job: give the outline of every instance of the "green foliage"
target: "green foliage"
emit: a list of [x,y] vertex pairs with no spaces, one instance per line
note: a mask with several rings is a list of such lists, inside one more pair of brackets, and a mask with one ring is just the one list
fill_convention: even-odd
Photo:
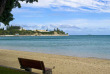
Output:
[[11,13],[12,8],[14,8],[14,0],[7,0],[4,11],[3,12],[1,16],[0,17],[0,22],[4,23],[5,25],[9,25],[9,22],[13,20],[14,19],[12,14]]
[[29,3],[38,2],[38,0],[7,0],[5,6],[5,8],[1,16],[0,17],[0,22],[4,23],[5,25],[9,25],[10,21],[14,20],[13,15],[11,12],[13,8],[17,8],[15,7],[21,8],[21,3],[20,5],[19,1],[26,1],[24,2]]
[[39,34],[54,34],[54,32],[57,32],[59,34],[65,34],[65,32],[64,31],[57,28],[57,31],[55,28],[54,31],[46,32],[40,32],[38,31]]
[[54,30],[59,34],[65,34],[65,32],[64,31],[57,28],[57,30]]
[[14,29],[18,30],[22,27],[18,26],[7,26],[7,30],[13,30]]
[[54,34],[54,31],[49,31],[51,32],[37,32],[40,34]]
[[20,26],[8,26],[7,29],[8,30],[0,29],[0,35],[17,35],[15,34],[23,35],[32,35],[36,33],[36,32],[29,30],[24,30],[20,31],[21,26],[20,28]]
[[38,2],[38,0],[19,0],[22,1],[26,1],[26,3],[29,3]]
[[7,26],[7,30],[4,30],[4,28],[0,29],[0,35],[17,35],[15,34],[20,35],[36,35],[36,33],[39,35],[53,35],[55,31],[56,32],[59,34],[64,34],[66,33],[61,30],[57,28],[58,29],[54,31],[44,32],[37,31],[27,30],[20,29],[22,28],[19,26]]
[[29,30],[24,30],[17,32],[21,35],[32,35],[36,33],[36,32]]

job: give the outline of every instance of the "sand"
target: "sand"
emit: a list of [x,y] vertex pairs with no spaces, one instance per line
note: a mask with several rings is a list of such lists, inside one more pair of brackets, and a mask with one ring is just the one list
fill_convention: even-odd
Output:
[[[66,56],[57,55],[49,54],[40,53],[32,52],[28,52],[20,51],[10,50],[6,50],[0,49],[0,65],[1,65],[17,68],[19,69],[19,63],[17,58],[19,57],[31,59],[44,61],[45,66],[51,68],[54,66],[55,66],[55,69],[53,69],[53,74],[110,74],[110,60],[103,59],[89,58],[87,58],[74,57]],[[38,73],[38,74],[42,74],[42,71],[33,69],[32,71]]]

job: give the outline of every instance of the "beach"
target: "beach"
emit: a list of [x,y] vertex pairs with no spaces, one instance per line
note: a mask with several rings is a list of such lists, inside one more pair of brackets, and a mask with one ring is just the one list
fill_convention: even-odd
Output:
[[[77,57],[65,56],[61,55],[47,54],[42,53],[30,52],[22,51],[10,50],[0,49],[0,65],[8,66],[11,67],[15,68],[20,69],[19,63],[17,58],[20,57],[30,59],[39,60],[44,61],[45,66],[51,68],[54,66],[55,66],[55,69],[51,70],[53,71],[53,74],[110,74],[110,60],[105,59],[89,58],[83,58]],[[34,69],[32,71],[37,73],[42,74],[42,71]]]

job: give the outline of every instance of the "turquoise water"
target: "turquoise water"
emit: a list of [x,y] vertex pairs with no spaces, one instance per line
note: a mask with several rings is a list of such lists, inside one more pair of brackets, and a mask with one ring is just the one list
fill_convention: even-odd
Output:
[[0,37],[0,49],[8,49],[12,50],[27,51],[36,52],[52,54],[64,55],[69,56],[86,57],[94,57],[99,58],[110,59],[110,36],[106,35],[107,36],[99,35],[95,36],[94,34],[94,36],[90,35],[86,36],[86,35],[84,36],[76,35],[74,36],[35,36],[19,37]]

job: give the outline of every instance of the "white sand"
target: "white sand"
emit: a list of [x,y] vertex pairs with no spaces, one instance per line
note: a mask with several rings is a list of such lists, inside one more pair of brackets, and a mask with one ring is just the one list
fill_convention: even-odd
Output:
[[[28,52],[20,51],[10,50],[6,50],[0,49],[0,65],[8,66],[16,68],[19,68],[19,63],[17,58],[19,57],[31,59],[44,61],[45,66],[48,67],[53,68],[51,67],[55,66],[55,69],[53,69],[53,74],[110,74],[110,60],[99,59],[93,58],[95,59],[91,58],[84,58],[76,57],[64,56],[58,55],[46,54],[40,53]],[[42,71],[33,69],[33,73],[34,72],[42,74]]]

